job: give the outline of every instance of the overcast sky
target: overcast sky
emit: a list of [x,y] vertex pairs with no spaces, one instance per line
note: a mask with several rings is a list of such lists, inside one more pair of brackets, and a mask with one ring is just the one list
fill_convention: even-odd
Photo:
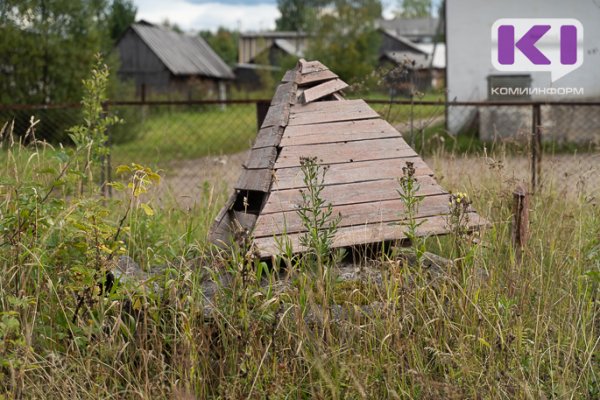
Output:
[[[137,18],[146,20],[150,22],[160,23],[166,19],[187,31],[216,30],[219,26],[246,31],[253,30],[266,30],[275,28],[275,21],[279,16],[276,0],[148,0],[133,0],[138,8]],[[393,0],[384,0],[386,17],[390,17],[394,6],[397,2]]]

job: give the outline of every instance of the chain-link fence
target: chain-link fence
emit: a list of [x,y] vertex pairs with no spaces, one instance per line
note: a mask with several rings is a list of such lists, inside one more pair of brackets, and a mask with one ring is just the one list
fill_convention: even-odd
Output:
[[[600,186],[600,103],[486,103],[368,100],[369,104],[385,119],[398,129],[410,145],[427,159],[450,157],[457,162],[466,162],[474,157],[486,157],[492,164],[503,160],[503,167],[520,180],[530,182],[534,189],[541,184],[568,181],[575,184],[574,190],[585,186],[588,192],[599,193]],[[160,170],[164,180],[158,192],[162,199],[175,200],[182,205],[191,205],[207,186],[219,191],[224,190],[235,182],[257,131],[258,122],[268,106],[268,100],[243,100],[225,102],[203,101],[110,102],[105,106],[108,111],[121,117],[124,122],[110,130],[111,168],[134,162]],[[13,132],[25,141],[32,117],[40,120],[35,130],[35,137],[56,144],[69,145],[67,128],[82,122],[78,105],[52,106],[0,106],[0,127],[6,123],[14,124]]]

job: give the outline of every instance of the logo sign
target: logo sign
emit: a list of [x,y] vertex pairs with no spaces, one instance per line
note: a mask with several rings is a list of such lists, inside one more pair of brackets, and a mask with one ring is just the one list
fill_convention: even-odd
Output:
[[578,20],[561,18],[506,18],[497,20],[492,27],[492,64],[497,70],[510,72],[535,71],[549,71],[553,82],[580,67],[583,62],[583,26]]

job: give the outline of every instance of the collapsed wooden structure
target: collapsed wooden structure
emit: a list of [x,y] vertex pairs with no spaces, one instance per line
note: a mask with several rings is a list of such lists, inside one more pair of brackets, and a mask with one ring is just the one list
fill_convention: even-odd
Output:
[[[210,233],[212,243],[223,245],[231,243],[232,238],[241,235],[250,238],[259,257],[268,257],[281,252],[281,238],[285,236],[295,252],[304,251],[299,240],[305,232],[297,211],[301,198],[300,190],[304,185],[300,162],[302,157],[316,157],[320,163],[329,166],[322,195],[334,208],[334,213],[342,216],[333,247],[346,247],[406,239],[405,230],[401,225],[405,219],[404,206],[399,195],[400,185],[398,181],[407,162],[412,162],[420,188],[418,195],[425,196],[418,210],[419,234],[426,236],[448,233],[447,218],[449,211],[448,193],[436,183],[433,172],[405,141],[397,130],[384,120],[362,100],[346,100],[340,91],[349,86],[320,62],[300,60],[296,67],[286,73],[276,91],[268,111],[233,193],[215,220]],[[486,223],[471,209],[467,221],[471,229]]]

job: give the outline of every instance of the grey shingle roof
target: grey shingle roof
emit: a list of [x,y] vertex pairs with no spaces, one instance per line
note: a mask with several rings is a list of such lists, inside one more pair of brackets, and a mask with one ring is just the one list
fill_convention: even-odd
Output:
[[424,18],[417,18],[413,19],[397,18],[389,20],[379,20],[379,26],[384,29],[393,31],[400,36],[434,36],[438,27],[438,18],[426,17]]
[[234,75],[229,67],[201,37],[188,35],[175,32],[171,30],[143,22],[134,24],[131,27],[150,48],[161,60],[172,73],[176,75],[199,75],[216,78],[227,79],[233,79]]

